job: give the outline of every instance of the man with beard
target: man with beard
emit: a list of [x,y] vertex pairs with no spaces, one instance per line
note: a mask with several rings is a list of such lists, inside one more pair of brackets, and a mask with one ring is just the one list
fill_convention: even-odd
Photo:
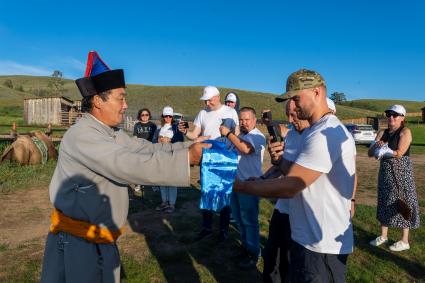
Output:
[[[243,107],[240,111],[239,123],[241,133],[238,137],[229,130],[226,126],[220,126],[221,135],[227,137],[229,141],[233,144],[239,153],[239,161],[236,179],[242,181],[246,180],[251,177],[260,177],[262,174],[262,165],[266,141],[264,135],[256,127],[256,113],[254,109],[250,107]],[[231,201],[232,214],[238,225],[241,237],[242,249],[240,260],[238,266],[243,269],[250,269],[255,268],[260,254],[259,237],[259,225],[258,221],[259,207],[259,198],[255,196],[241,193],[233,193]]]
[[110,70],[95,52],[90,52],[85,77],[78,79],[76,83],[83,97],[82,108],[86,112],[82,118],[66,132],[61,142],[58,162],[49,187],[50,199],[54,207],[51,218],[51,224],[46,244],[41,278],[41,282],[120,282],[120,259],[116,241],[121,234],[127,218],[129,204],[128,191],[128,184],[169,185],[186,187],[190,185],[190,176],[189,165],[199,164],[203,148],[208,145],[197,143],[153,144],[143,139],[132,138],[117,127],[122,122],[124,113],[127,108],[124,75],[123,70]]
[[336,116],[332,115],[326,102],[326,85],[322,76],[314,71],[302,69],[288,76],[286,87],[286,93],[275,99],[280,102],[290,99],[295,102],[298,119],[307,120],[311,126],[303,131],[301,149],[294,162],[289,166],[284,162],[280,167],[285,176],[279,179],[259,180],[244,182],[235,182],[233,191],[267,197],[290,198],[289,212],[291,227],[290,268],[290,282],[345,282],[346,264],[348,256],[353,250],[353,235],[350,211],[355,179],[355,147],[353,138]]

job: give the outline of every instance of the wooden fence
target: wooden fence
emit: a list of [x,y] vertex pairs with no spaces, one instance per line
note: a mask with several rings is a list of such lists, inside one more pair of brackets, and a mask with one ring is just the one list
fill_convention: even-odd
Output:
[[72,109],[68,112],[61,112],[61,125],[67,125],[69,126],[75,124],[78,118],[82,116],[82,113],[80,112],[75,111]]

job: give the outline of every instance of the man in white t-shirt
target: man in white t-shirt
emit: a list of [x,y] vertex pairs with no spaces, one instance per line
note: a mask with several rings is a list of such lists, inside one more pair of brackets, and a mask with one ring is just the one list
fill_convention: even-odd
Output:
[[[291,234],[289,218],[289,199],[281,199],[277,200],[270,222],[268,238],[262,254],[264,262],[263,275],[263,282],[273,282],[273,273],[277,263],[281,282],[286,282],[289,275],[289,249],[291,241]],[[271,156],[272,163],[277,165],[283,162],[294,162],[301,148],[302,142],[302,132],[310,126],[307,120],[300,120],[297,116],[295,103],[290,99],[286,105],[286,114],[288,121],[293,127],[285,134],[284,150],[283,155],[272,154],[270,150],[276,148],[269,146],[269,152]],[[263,175],[277,177],[277,175],[270,172],[278,169],[278,175],[282,174],[277,166],[274,166]],[[279,147],[279,152],[282,150]],[[279,254],[279,261],[277,259]]]
[[332,280],[336,282],[345,282],[347,255],[353,251],[353,234],[350,214],[351,202],[355,179],[355,162],[354,157],[356,153],[354,142],[352,137],[338,118],[330,113],[326,100],[326,87],[325,82],[321,75],[314,71],[302,69],[288,76],[286,88],[286,93],[275,99],[279,102],[291,99],[295,102],[298,118],[309,122],[311,126],[303,131],[301,149],[294,163],[288,168],[281,168],[282,172],[287,171],[287,175],[279,179],[262,180],[247,182],[235,182],[234,191],[268,197],[291,198],[289,210],[292,241],[290,251],[290,278],[296,282],[310,282],[314,280],[325,282]]
[[[262,174],[262,165],[266,141],[264,135],[256,127],[256,113],[254,109],[250,107],[243,107],[240,111],[240,119],[239,117],[241,135],[237,136],[230,131],[226,126],[220,126],[221,135],[227,137],[237,150],[239,154],[239,161],[236,179],[243,181],[251,177],[260,177]],[[259,212],[259,198],[255,196],[238,193],[233,193],[231,201],[232,214],[237,223],[241,237],[242,247],[243,248],[238,266],[243,269],[250,269],[255,268],[260,254],[260,241],[258,216]]]
[[[237,113],[234,109],[222,104],[221,103],[219,90],[213,86],[208,86],[204,88],[202,97],[200,99],[204,101],[206,107],[199,112],[194,121],[194,127],[190,132],[181,125],[179,125],[179,130],[185,134],[187,138],[193,140],[197,138],[201,135],[210,137],[210,139],[226,142],[227,139],[222,137],[219,129],[222,124],[232,131],[235,135],[239,135],[239,122]],[[202,212],[203,217],[202,228],[195,240],[199,240],[212,234],[213,211],[203,209]],[[230,219],[230,206],[225,206],[220,212],[220,226],[219,241],[227,239]]]

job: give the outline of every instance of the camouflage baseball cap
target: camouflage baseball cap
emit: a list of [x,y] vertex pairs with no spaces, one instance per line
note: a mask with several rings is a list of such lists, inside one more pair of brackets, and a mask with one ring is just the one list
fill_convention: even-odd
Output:
[[317,87],[318,86],[326,86],[325,81],[321,75],[315,71],[304,69],[300,69],[289,76],[287,80],[286,87],[286,92],[280,96],[274,99],[278,102],[282,102],[287,100],[295,96],[299,90]]

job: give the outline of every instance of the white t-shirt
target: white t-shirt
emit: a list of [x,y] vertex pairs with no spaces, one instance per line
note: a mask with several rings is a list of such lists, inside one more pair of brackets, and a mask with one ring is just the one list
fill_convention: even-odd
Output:
[[223,105],[218,109],[213,111],[206,108],[200,111],[196,117],[194,121],[194,125],[201,128],[201,135],[206,136],[211,136],[210,139],[214,140],[220,138],[221,136],[219,128],[222,123],[222,119],[225,119],[225,126],[230,129],[234,129],[239,123],[238,116],[236,110],[232,108],[225,105]]
[[[291,129],[288,133],[285,139],[285,146],[284,153],[282,157],[284,159],[288,161],[293,162],[295,161],[301,149],[302,143],[302,134],[295,130],[296,129]],[[289,205],[290,199],[278,199],[276,203],[275,208],[276,209],[281,213],[289,214]]]
[[290,200],[289,211],[291,227],[291,236],[294,241],[314,252],[332,254],[347,254],[353,252],[353,234],[350,213],[352,195],[354,186],[355,170],[355,157],[356,153],[355,144],[352,136],[335,115],[326,115],[313,125],[302,132],[302,142],[301,149],[295,163],[306,168],[323,173],[315,182],[295,196]]
[[246,134],[240,134],[239,137],[240,139],[249,143],[253,146],[254,150],[251,154],[238,154],[239,161],[237,171],[237,178],[240,180],[245,180],[251,177],[260,177],[262,174],[262,166],[263,160],[266,141],[265,137],[259,129],[255,128]]
[[158,138],[162,136],[163,137],[167,137],[171,139],[173,138],[174,134],[171,124],[164,124],[160,129],[159,131]]

